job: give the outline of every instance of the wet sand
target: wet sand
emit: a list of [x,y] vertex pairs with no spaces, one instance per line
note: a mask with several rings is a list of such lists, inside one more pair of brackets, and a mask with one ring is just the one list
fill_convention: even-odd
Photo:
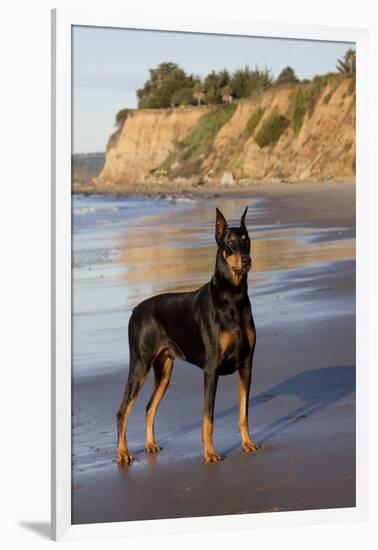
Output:
[[[152,213],[147,212],[146,205],[125,224],[120,222],[110,236],[103,231],[96,241],[104,248],[112,247],[112,254],[93,266],[78,264],[74,271],[73,457],[72,494],[73,523],[84,523],[313,509],[355,506],[355,251],[354,184],[264,185],[236,196],[207,197],[164,207]],[[249,279],[249,290],[257,331],[250,409],[252,436],[263,446],[258,453],[247,455],[241,452],[237,423],[237,395],[235,375],[221,378],[217,395],[214,439],[216,448],[225,460],[217,464],[203,464],[200,435],[203,388],[202,370],[176,360],[170,386],[156,416],[156,437],[163,451],[156,455],[148,455],[143,451],[145,407],[152,390],[152,375],[147,381],[138,398],[129,422],[128,443],[137,461],[131,467],[119,469],[116,464],[115,414],[123,391],[128,369],[127,322],[132,307],[147,296],[160,292],[194,289],[209,279],[214,265],[215,245],[213,240],[214,210],[216,205],[233,221],[239,217],[246,203],[251,206],[247,219],[253,241],[253,269]]]

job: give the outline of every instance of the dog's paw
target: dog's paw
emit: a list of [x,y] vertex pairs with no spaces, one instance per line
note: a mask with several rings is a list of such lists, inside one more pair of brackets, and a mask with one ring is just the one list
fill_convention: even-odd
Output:
[[153,443],[146,443],[145,448],[146,452],[149,453],[156,453],[160,451],[161,450],[159,446],[156,442],[151,442]]
[[134,457],[126,450],[121,450],[123,451],[118,451],[117,460],[117,464],[120,466],[124,466],[132,464],[134,460]]
[[204,457],[204,459],[205,463],[209,463],[218,462],[222,461],[222,458],[217,453],[213,452],[205,452]]
[[246,442],[242,442],[242,448],[244,452],[248,453],[252,453],[258,451],[260,448],[260,446],[254,442],[252,441],[244,441]]

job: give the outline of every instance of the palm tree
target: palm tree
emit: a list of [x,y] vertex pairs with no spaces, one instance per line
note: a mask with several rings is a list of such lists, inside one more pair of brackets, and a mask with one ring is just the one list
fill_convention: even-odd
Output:
[[200,106],[202,102],[205,98],[205,93],[202,87],[201,83],[196,83],[196,84],[193,89],[193,96],[197,101],[197,105]]
[[233,101],[232,89],[230,84],[228,84],[222,88],[222,101],[225,103],[232,103]]
[[350,75],[354,75],[356,72],[356,50],[348,49],[344,55],[342,59],[337,59],[337,69],[340,73]]

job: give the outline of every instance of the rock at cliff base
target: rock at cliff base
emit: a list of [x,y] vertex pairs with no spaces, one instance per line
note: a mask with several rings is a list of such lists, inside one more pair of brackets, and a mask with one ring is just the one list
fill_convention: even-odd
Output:
[[235,179],[232,173],[233,172],[227,171],[223,173],[223,174],[220,181],[222,185],[235,185]]

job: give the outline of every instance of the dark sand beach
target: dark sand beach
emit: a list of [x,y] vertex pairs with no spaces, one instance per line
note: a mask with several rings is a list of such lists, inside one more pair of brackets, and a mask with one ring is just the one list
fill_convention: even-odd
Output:
[[[96,196],[75,196],[73,204],[73,302],[72,523],[87,523],[349,507],[355,507],[355,186],[351,183],[266,184],[236,193],[157,198]],[[201,424],[203,389],[202,371],[196,367],[176,360],[171,384],[156,416],[156,437],[162,449],[157,455],[147,455],[144,450],[146,405],[152,390],[153,376],[149,377],[134,407],[128,426],[128,444],[137,461],[129,468],[117,468],[115,414],[121,398],[128,371],[127,323],[132,309],[139,301],[160,292],[196,289],[210,279],[215,259],[214,222],[216,205],[232,221],[238,221],[246,204],[250,205],[247,220],[252,240],[253,267],[249,277],[249,290],[257,331],[250,406],[251,431],[262,450],[249,456],[241,451],[238,429],[236,376],[221,377],[217,394],[214,437],[215,447],[224,460],[215,464],[205,464],[202,457]]]

